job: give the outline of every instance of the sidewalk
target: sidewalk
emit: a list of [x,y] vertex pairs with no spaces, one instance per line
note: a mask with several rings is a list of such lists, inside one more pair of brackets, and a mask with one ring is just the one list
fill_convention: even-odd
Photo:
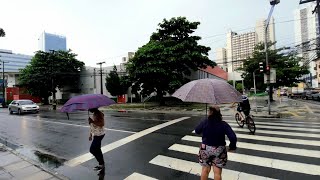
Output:
[[[274,94],[274,101],[270,103],[271,108],[270,115],[268,111],[267,97],[258,97],[257,96],[255,100],[254,97],[250,97],[251,110],[251,114],[255,117],[268,118],[277,118],[294,116],[298,117],[305,114],[308,110],[301,102],[284,97],[278,97]],[[150,103],[142,104],[144,103],[128,103],[126,104],[116,104],[111,107],[109,106],[100,108],[101,110],[106,111],[131,112],[161,113],[178,114],[185,114],[200,115],[206,113],[205,104],[192,108],[184,106],[180,106],[176,105],[172,106],[160,106]],[[230,108],[230,104],[220,104],[221,111],[224,116],[234,116],[236,108]],[[39,109],[49,111],[53,110],[51,105],[42,105]],[[57,113],[62,106],[62,105],[58,105],[57,108]]]
[[[251,110],[251,114],[255,117],[276,118],[292,116],[296,116],[298,115],[292,112],[299,110],[301,105],[296,103],[292,100],[285,97],[276,97],[275,95],[274,99],[275,101],[271,103],[271,113],[269,114],[268,110],[267,101],[267,97],[257,97],[256,100],[252,97],[250,98]],[[146,106],[145,108],[130,108],[130,106],[134,106],[139,104],[130,105],[129,102],[124,108],[112,107],[104,107],[100,109],[107,111],[131,112],[150,112],[155,113],[190,114],[199,115],[207,113],[205,109],[205,103],[202,108],[194,109],[188,109],[185,107],[173,106],[175,107],[165,106],[150,107]],[[231,104],[220,104],[221,111],[224,116],[234,116],[235,112],[236,112],[236,108],[230,108]],[[305,112],[305,109],[301,110]]]
[[0,179],[15,179],[20,180],[18,179],[29,180],[61,180],[68,179],[49,171],[40,166],[33,162],[21,156],[13,150],[10,148],[0,143]]

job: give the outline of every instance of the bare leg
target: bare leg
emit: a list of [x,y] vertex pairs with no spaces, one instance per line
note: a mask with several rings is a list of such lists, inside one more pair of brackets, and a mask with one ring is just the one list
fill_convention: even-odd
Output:
[[208,180],[209,172],[210,174],[211,167],[208,167],[202,166],[201,180]]
[[213,168],[214,178],[214,180],[222,180],[221,173],[222,175],[222,168],[220,168],[215,166],[211,167]]

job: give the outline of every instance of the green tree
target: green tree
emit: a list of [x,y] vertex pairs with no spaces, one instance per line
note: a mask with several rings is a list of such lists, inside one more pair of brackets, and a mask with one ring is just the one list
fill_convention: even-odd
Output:
[[210,48],[205,46],[199,45],[198,42],[202,37],[192,35],[200,23],[198,22],[190,22],[184,17],[178,17],[168,20],[164,19],[162,23],[159,24],[157,31],[152,34],[148,43],[138,49],[133,58],[128,61],[127,70],[134,85],[132,89],[136,91],[141,90],[142,95],[146,96],[156,92],[157,96],[160,101],[160,105],[164,105],[163,96],[167,93],[173,93],[178,88],[190,80],[186,78],[191,75],[191,72],[209,66],[214,67],[216,64],[208,58],[208,52]]
[[5,32],[1,27],[0,30],[0,37],[5,37]]
[[112,72],[111,70],[109,74],[106,78],[106,88],[112,96],[116,96],[126,94],[128,89],[129,88],[131,84],[127,76],[120,76],[118,75],[116,66],[114,66]]
[[19,82],[19,86],[26,87],[29,93],[35,96],[38,96],[44,99],[44,103],[48,104],[48,98],[52,93],[57,88],[61,89],[67,86],[71,88],[70,92],[77,92],[78,90],[79,80],[81,71],[84,65],[84,63],[76,59],[77,54],[72,53],[70,49],[69,51],[61,51],[49,52],[37,51],[31,61],[30,65],[27,65],[24,69],[20,70]]
[[[302,58],[297,56],[297,53],[289,48],[283,46],[283,48],[272,50],[269,48],[268,51],[268,57],[270,68],[276,68],[276,83],[270,85],[272,90],[274,86],[275,87],[284,86],[295,86],[301,76],[309,73],[307,66],[303,66],[299,64],[302,60]],[[256,78],[256,85],[257,89],[264,89],[267,87],[264,83],[264,74],[259,72],[259,62],[265,62],[265,53],[263,44],[258,44],[255,48],[252,56],[245,61],[244,60],[243,68],[240,69],[244,71],[242,76],[247,87],[253,87],[253,73],[255,70]],[[275,43],[267,43],[270,48]]]

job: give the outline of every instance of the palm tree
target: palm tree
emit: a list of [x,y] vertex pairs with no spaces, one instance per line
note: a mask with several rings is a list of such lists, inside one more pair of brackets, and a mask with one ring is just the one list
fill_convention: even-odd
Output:
[[5,36],[5,32],[1,27],[0,29],[0,37],[4,37]]

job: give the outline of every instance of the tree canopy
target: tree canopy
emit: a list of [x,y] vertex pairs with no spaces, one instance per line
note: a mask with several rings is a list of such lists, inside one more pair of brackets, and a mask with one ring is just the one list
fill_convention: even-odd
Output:
[[72,90],[69,91],[77,91],[80,76],[80,72],[84,65],[84,63],[76,59],[77,54],[72,53],[70,49],[69,51],[59,51],[49,52],[37,51],[31,61],[30,65],[27,65],[24,69],[20,70],[19,82],[19,86],[26,87],[29,93],[35,96],[40,96],[38,97],[44,98],[45,102],[49,99],[48,98],[52,93],[53,89],[59,88],[60,89],[67,86]]
[[114,66],[112,71],[107,75],[106,80],[106,88],[111,95],[114,96],[122,95],[127,93],[127,91],[131,84],[130,83],[128,80],[127,76],[120,76],[118,75],[116,66]]
[[178,88],[189,81],[188,76],[190,76],[193,71],[210,66],[214,67],[216,64],[208,58],[208,52],[210,48],[205,46],[199,45],[198,42],[202,37],[192,35],[200,23],[198,22],[190,22],[184,17],[177,17],[169,20],[165,19],[159,25],[157,31],[152,34],[148,43],[138,49],[133,58],[128,61],[127,70],[134,85],[132,90],[141,90],[142,95],[145,96],[149,95],[155,92],[161,102],[162,97],[167,93],[173,93]]
[[[276,83],[272,84],[274,87],[287,86],[295,86],[301,76],[309,73],[308,66],[301,65],[298,63],[302,62],[302,58],[297,56],[297,52],[288,48],[284,47],[282,48],[273,50],[269,49],[268,52],[268,56],[270,68],[276,68]],[[255,48],[253,55],[244,62],[242,70],[244,71],[242,75],[244,79],[246,88],[253,87],[253,73],[255,70],[256,78],[256,83],[257,89],[263,89],[267,87],[264,83],[264,74],[259,72],[259,62],[265,62],[265,53],[263,44],[258,44]],[[268,43],[269,48],[275,43]]]

